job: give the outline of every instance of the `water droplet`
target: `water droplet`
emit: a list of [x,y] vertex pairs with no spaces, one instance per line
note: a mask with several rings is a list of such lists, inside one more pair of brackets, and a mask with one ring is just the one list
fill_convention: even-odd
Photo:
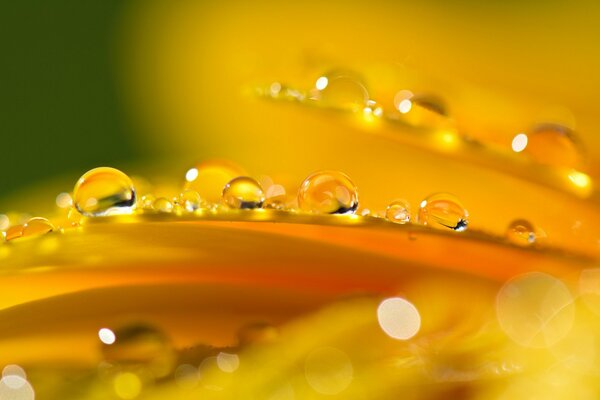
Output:
[[186,181],[183,190],[194,190],[204,199],[209,202],[214,203],[220,202],[223,188],[228,182],[237,177],[246,175],[244,170],[231,162],[219,160],[210,160],[198,164],[188,170],[186,174]]
[[131,213],[135,207],[136,201],[136,193],[131,179],[125,174],[117,169],[106,167],[99,167],[91,170],[85,173],[78,181],[75,186],[73,195],[74,203],[78,211],[84,215],[90,217],[104,216]]
[[266,198],[263,207],[266,208],[281,210],[286,208],[287,201],[287,197],[285,188],[281,185],[274,184],[269,187],[266,192]]
[[531,272],[512,279],[504,285],[497,295],[496,308],[498,320],[503,331],[513,340],[519,344],[528,347],[542,348],[550,346],[556,343],[567,335],[573,326],[575,314],[575,307],[573,303],[573,297],[563,282],[549,275],[538,272]]
[[351,360],[344,351],[331,347],[324,347],[313,350],[307,357],[305,363],[305,377],[310,386],[318,393],[328,395],[337,395],[349,387],[352,382],[354,372]]
[[463,231],[467,229],[468,221],[468,212],[456,196],[448,193],[438,193],[431,195],[421,202],[418,217],[419,223],[436,228],[447,229],[451,229],[457,231]]
[[156,200],[155,196],[151,194],[147,194],[143,196],[142,196],[138,205],[142,208],[146,210],[152,210],[153,208],[154,201]]
[[232,208],[239,209],[252,209],[262,207],[265,197],[261,186],[257,181],[249,177],[242,176],[235,178],[225,185],[222,194],[222,199],[223,203]]
[[574,131],[567,127],[558,124],[546,123],[537,125],[527,134],[528,142],[522,153],[527,154],[537,162],[544,164],[562,167],[576,168],[580,168],[584,167],[584,149],[582,144],[579,140]]
[[83,216],[73,207],[71,207],[68,212],[67,215],[67,219],[72,226],[78,226],[80,225],[83,218]]
[[299,208],[304,211],[317,213],[336,214],[353,214],[358,207],[358,192],[356,187],[349,177],[342,172],[334,171],[321,171],[312,174],[304,180],[298,192],[298,200]]
[[367,100],[367,105],[363,108],[363,112],[366,116],[370,116],[379,118],[383,116],[383,109],[378,103],[373,100]]
[[322,106],[338,109],[356,111],[363,110],[367,105],[369,99],[369,95],[365,86],[357,75],[350,72],[334,71],[323,75],[317,79],[311,98],[318,101]]
[[155,377],[163,377],[169,374],[173,370],[175,359],[175,354],[169,339],[163,332],[152,326],[143,324],[134,324],[111,330],[114,336],[114,340],[108,340],[112,343],[102,343],[102,351],[105,361],[126,366],[138,366],[147,368]]
[[22,237],[28,237],[46,234],[54,230],[54,226],[45,218],[40,217],[36,217],[29,220],[23,227],[22,233]]
[[8,241],[21,237],[23,232],[24,226],[19,224],[18,225],[14,225],[8,228],[4,233],[4,237],[6,241]]
[[154,201],[153,205],[153,209],[161,213],[171,213],[173,210],[173,205],[171,201],[164,197],[159,197]]
[[523,219],[519,219],[511,222],[508,227],[506,233],[506,237],[508,241],[514,244],[521,246],[528,246],[534,244],[536,240],[535,227],[528,221]]
[[202,206],[202,200],[200,195],[196,191],[192,190],[184,190],[180,195],[178,201],[180,205],[184,207],[187,212],[193,212],[198,209]]
[[399,119],[411,125],[417,126],[440,127],[444,127],[448,126],[450,121],[448,117],[447,107],[441,99],[435,96],[423,94],[414,94],[408,90],[401,90],[394,96],[394,104],[399,113]]
[[390,221],[396,223],[404,224],[410,222],[410,207],[408,203],[404,200],[395,200],[387,206],[386,211],[386,218]]

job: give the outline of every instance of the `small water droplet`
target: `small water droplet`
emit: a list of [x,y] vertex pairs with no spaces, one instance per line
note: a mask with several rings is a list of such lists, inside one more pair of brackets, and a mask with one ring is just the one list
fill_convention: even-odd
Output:
[[164,197],[159,197],[154,201],[153,205],[153,209],[161,213],[171,213],[173,210],[173,205],[171,201]]
[[85,173],[78,181],[75,186],[73,198],[75,206],[79,212],[88,217],[92,217],[131,213],[135,207],[136,201],[136,193],[131,179],[125,174],[117,169],[106,167],[99,167],[91,170]]
[[8,241],[21,237],[23,232],[24,226],[20,224],[16,225],[14,225],[8,228],[4,233],[4,237],[6,241]]
[[196,165],[188,170],[186,174],[186,179],[183,190],[194,190],[205,200],[212,203],[216,203],[221,200],[222,192],[225,185],[233,179],[237,177],[246,175],[245,171],[240,167],[230,162],[223,160],[207,160]]
[[271,209],[281,210],[286,208],[287,201],[287,197],[285,188],[281,185],[274,184],[268,187],[266,194],[266,198],[263,207]]
[[152,210],[153,208],[154,201],[156,200],[155,196],[151,194],[147,194],[143,196],[142,196],[138,205],[142,208],[146,210]]
[[184,190],[180,195],[178,201],[180,205],[184,207],[187,212],[193,212],[201,207],[203,202],[200,195],[196,191],[192,190]]
[[29,220],[23,227],[22,233],[22,237],[28,237],[46,234],[54,230],[54,226],[45,218],[40,217],[36,217]]
[[222,194],[222,202],[231,208],[240,209],[248,209],[261,208],[265,200],[263,189],[257,181],[249,177],[243,176],[235,178],[225,185]]
[[387,206],[386,211],[386,218],[390,221],[395,223],[404,224],[410,222],[410,207],[407,201],[399,199],[394,201]]
[[156,377],[163,377],[169,374],[174,367],[175,359],[175,352],[168,337],[160,330],[154,326],[143,324],[130,324],[117,329],[112,329],[114,336],[114,340],[111,340],[109,344],[101,343],[102,354],[105,360],[110,363],[133,367],[138,366],[147,368]]
[[533,225],[528,221],[523,219],[519,219],[511,222],[508,227],[506,233],[506,237],[508,241],[514,244],[521,246],[529,246],[535,243],[536,239],[535,229]]
[[457,231],[463,231],[467,229],[468,221],[468,212],[456,196],[448,193],[438,193],[431,195],[421,202],[418,217],[419,223],[436,228],[447,229],[451,229]]
[[333,71],[323,75],[316,80],[315,87],[312,93],[311,99],[316,100],[323,106],[338,109],[355,111],[359,111],[365,108],[369,99],[368,91],[358,75],[351,72],[337,71]]
[[356,187],[349,177],[343,173],[338,171],[319,171],[308,176],[303,182],[298,192],[298,205],[301,210],[309,212],[331,214],[353,214],[358,207],[358,191]]
[[527,135],[528,140],[523,152],[539,163],[561,167],[580,168],[584,167],[584,149],[582,144],[574,131],[567,127],[558,124],[548,123],[536,125]]
[[414,94],[408,90],[401,90],[394,96],[394,104],[399,113],[398,119],[414,126],[441,127],[446,127],[449,123],[447,107],[441,99],[433,95],[421,94]]
[[375,117],[379,118],[383,116],[383,109],[378,103],[373,100],[368,100],[366,105],[363,109],[363,113],[367,116]]

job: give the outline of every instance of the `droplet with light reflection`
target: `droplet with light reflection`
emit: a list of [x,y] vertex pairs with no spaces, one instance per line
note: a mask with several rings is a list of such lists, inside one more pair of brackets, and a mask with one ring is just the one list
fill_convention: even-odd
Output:
[[195,165],[186,172],[185,177],[185,183],[182,191],[193,190],[199,194],[202,199],[212,203],[217,203],[221,201],[222,191],[225,185],[233,179],[237,177],[246,175],[245,171],[237,165],[231,162],[223,160],[208,160]]
[[367,105],[369,99],[369,95],[366,87],[358,75],[352,72],[338,71],[333,71],[320,76],[315,83],[315,89],[311,98],[317,101],[321,106],[338,109],[354,111],[356,112],[364,109]]
[[404,224],[410,222],[410,207],[407,201],[400,199],[398,199],[389,204],[386,209],[386,218],[390,221],[395,223]]
[[415,94],[408,90],[400,90],[394,97],[394,106],[399,113],[397,118],[411,125],[418,126],[423,126],[441,128],[450,126],[450,121],[447,108],[444,102],[436,96],[424,94]]
[[381,118],[383,115],[383,108],[376,101],[372,100],[368,100],[366,105],[363,109],[363,114],[365,114],[365,116],[370,116],[378,118]]
[[145,368],[156,377],[163,377],[169,374],[174,368],[175,357],[174,350],[169,339],[164,332],[155,327],[145,324],[131,324],[115,329],[111,329],[112,335],[105,331],[101,331],[105,341],[100,336],[100,331],[98,334],[102,343],[101,348],[105,361],[115,364],[126,366],[135,366]]
[[528,155],[536,161],[540,163],[549,165],[579,169],[584,166],[585,156],[585,151],[583,146],[576,134],[573,130],[563,125],[552,123],[543,123],[535,126],[527,135],[528,141],[523,153]]
[[4,239],[7,241],[13,240],[22,236],[23,232],[24,226],[20,224],[16,225],[14,225],[8,228],[4,233]]
[[547,274],[539,272],[531,272],[516,277],[505,283],[497,295],[496,304],[496,312],[499,324],[508,337],[522,346],[536,348],[544,348],[554,345],[568,334],[574,324],[575,311],[574,300],[569,290],[563,282]]
[[42,235],[51,232],[55,229],[52,223],[45,218],[41,217],[36,217],[30,219],[23,227],[22,233],[21,237],[28,237]]
[[358,192],[357,188],[347,175],[338,171],[319,171],[308,176],[302,183],[298,192],[298,204],[300,209],[307,212],[330,214],[354,214],[358,206]]
[[147,210],[152,210],[153,208],[154,202],[157,198],[153,195],[151,194],[147,194],[143,196],[142,196],[139,202],[139,205],[142,209]]
[[308,355],[305,361],[305,378],[312,389],[321,394],[330,395],[336,395],[342,392],[348,388],[352,382],[354,373],[354,369],[351,361],[346,353],[336,348],[330,347],[322,347],[314,350]]
[[224,186],[222,194],[222,202],[231,208],[238,209],[250,209],[261,208],[265,200],[265,196],[261,185],[254,179],[246,176],[242,176],[233,179]]
[[272,209],[281,210],[286,208],[287,204],[287,197],[285,188],[281,185],[276,184],[269,186],[266,192],[265,201],[263,207],[268,209]]
[[202,205],[202,201],[201,197],[197,191],[191,190],[184,190],[180,195],[178,201],[180,205],[184,207],[185,210],[189,212],[193,212],[199,209]]
[[70,207],[67,213],[67,219],[69,223],[71,226],[76,227],[80,225],[81,224],[84,217],[79,213],[75,207]]
[[153,205],[153,209],[158,212],[161,213],[171,213],[173,210],[173,203],[168,199],[164,197],[159,197],[154,201]]
[[131,179],[124,173],[116,169],[108,167],[99,167],[91,170],[85,173],[76,183],[73,194],[73,201],[75,206],[79,212],[88,217],[93,217],[123,214],[128,214],[132,212],[136,205],[136,193]]
[[511,222],[508,227],[505,236],[509,242],[521,246],[529,246],[535,243],[536,239],[535,227],[529,221],[522,219],[518,219]]
[[420,329],[421,323],[421,319],[420,314],[414,305],[405,299],[398,297],[394,297],[383,300],[380,304],[377,310],[378,321],[381,328],[387,335],[395,339],[402,340],[407,340],[415,336]]
[[468,223],[468,212],[457,197],[449,193],[437,193],[429,196],[421,202],[418,214],[418,223],[432,227],[442,229],[451,229],[457,231],[463,231],[467,229]]

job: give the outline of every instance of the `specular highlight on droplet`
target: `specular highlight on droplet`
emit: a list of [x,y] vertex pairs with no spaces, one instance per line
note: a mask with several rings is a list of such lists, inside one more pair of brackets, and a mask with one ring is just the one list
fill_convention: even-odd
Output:
[[96,217],[131,213],[134,209],[136,205],[136,193],[131,179],[124,173],[116,169],[108,167],[99,167],[86,172],[76,183],[73,194],[73,199],[76,209],[82,214],[89,217]]

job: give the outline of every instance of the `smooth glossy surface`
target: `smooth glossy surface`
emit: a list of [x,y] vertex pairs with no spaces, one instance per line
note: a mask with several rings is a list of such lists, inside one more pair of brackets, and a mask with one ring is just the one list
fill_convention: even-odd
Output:
[[347,175],[338,171],[319,171],[308,176],[301,185],[298,194],[298,204],[300,209],[307,212],[330,214],[353,214],[358,207],[358,191],[356,186]]
[[91,170],[84,174],[75,185],[73,197],[74,204],[79,212],[86,216],[92,217],[131,213],[135,207],[136,203],[136,193],[131,179],[124,173],[116,169],[108,167],[99,167]]
[[265,198],[263,190],[259,183],[252,178],[243,176],[235,178],[225,185],[222,195],[222,202],[231,208],[238,209],[252,209],[262,207]]

